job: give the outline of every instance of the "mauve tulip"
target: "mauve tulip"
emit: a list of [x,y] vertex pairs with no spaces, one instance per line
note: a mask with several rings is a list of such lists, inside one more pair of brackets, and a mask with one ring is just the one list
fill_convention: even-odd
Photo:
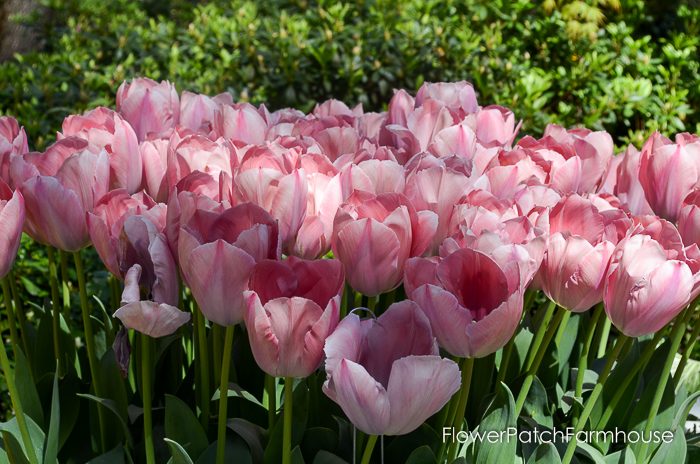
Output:
[[652,135],[643,146],[641,153],[639,173],[639,181],[643,187],[646,199],[655,213],[663,218],[673,221],[677,219],[683,200],[692,189],[697,186],[700,179],[700,140],[687,134],[677,134],[675,143],[656,132]]
[[134,330],[154,338],[170,335],[183,325],[189,322],[191,315],[171,305],[149,300],[141,300],[139,281],[141,277],[142,270],[140,265],[135,264],[127,271],[125,279],[125,286],[121,300],[122,305],[113,315],[123,323],[126,328]]
[[340,300],[344,283],[341,263],[336,260],[320,260],[308,261],[291,257],[284,261],[265,260],[258,263],[251,275],[249,285],[251,290],[243,293],[246,307],[244,316],[252,351],[258,365],[269,375],[277,377],[306,377],[316,370],[323,357],[323,346],[327,337],[338,324]]
[[14,118],[6,116],[0,116],[0,179],[12,187],[13,184],[10,175],[10,166],[13,158],[28,152],[28,144],[26,134],[24,128],[20,126]]
[[13,264],[19,248],[25,216],[25,210],[24,199],[19,191],[12,191],[2,179],[0,179],[0,279],[4,278],[9,272]]
[[687,195],[683,201],[678,219],[678,230],[682,238],[685,245],[688,246],[694,243],[700,245],[700,189],[696,189]]
[[615,326],[627,336],[636,337],[656,332],[678,315],[690,300],[694,282],[693,272],[685,262],[668,258],[667,253],[659,242],[647,235],[640,234],[632,236],[620,242],[614,252],[605,285],[604,303],[607,315]]
[[136,133],[139,141],[166,136],[179,123],[180,111],[180,104],[178,95],[175,86],[165,80],[159,83],[147,78],[138,78],[130,82],[123,82],[118,89],[116,99],[116,109],[131,125]]
[[339,405],[353,424],[365,433],[375,435],[401,435],[410,433],[444,406],[460,386],[460,372],[455,362],[440,357],[438,347],[431,333],[430,323],[414,302],[406,301],[392,304],[379,318],[362,320],[354,313],[344,318],[333,333],[327,338],[325,346],[327,379],[323,386],[323,392]]
[[188,285],[203,314],[210,320],[224,326],[234,325],[242,321],[245,308],[243,292],[248,289],[248,280],[255,263],[268,258],[275,259],[279,257],[278,234],[277,223],[265,210],[251,203],[245,203],[220,212],[203,210],[196,210],[186,222],[181,222],[178,244],[178,256],[183,278]]
[[431,243],[437,226],[437,216],[429,211],[416,212],[406,197],[400,194],[386,194],[374,195],[366,192],[356,191],[339,209],[335,219],[332,247],[335,255],[343,264],[348,283],[357,291],[369,296],[375,296],[393,289],[401,283],[405,262],[411,257],[422,255]]
[[103,149],[108,153],[110,159],[111,189],[125,188],[131,195],[141,189],[143,166],[136,134],[130,125],[117,113],[107,108],[99,107],[82,115],[71,115],[64,120],[62,126],[62,132],[58,134],[58,139],[75,136],[89,141],[91,151],[97,152]]
[[416,302],[429,319],[440,346],[455,356],[466,357],[484,357],[496,351],[507,343],[517,329],[522,314],[524,290],[521,286],[521,279],[518,265],[501,267],[496,261],[485,253],[464,247],[441,259],[413,258],[407,264],[404,286],[410,299]]

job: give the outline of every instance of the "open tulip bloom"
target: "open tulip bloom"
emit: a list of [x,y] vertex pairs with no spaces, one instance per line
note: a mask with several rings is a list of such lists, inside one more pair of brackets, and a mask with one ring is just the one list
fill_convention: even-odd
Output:
[[642,147],[628,146],[616,155],[616,142],[607,132],[547,125],[543,134],[531,135],[509,108],[480,104],[469,82],[424,83],[415,95],[398,89],[382,113],[332,100],[318,103],[310,112],[237,102],[229,92],[213,96],[181,91],[169,82],[140,78],[119,85],[115,108],[99,107],[66,117],[53,143],[31,152],[32,138],[14,117],[0,116],[0,329],[2,416],[0,420],[0,462],[217,463],[372,462],[453,463],[696,462],[699,431],[682,428],[700,390],[693,377],[700,363],[692,357],[700,335],[700,136],[651,134]]

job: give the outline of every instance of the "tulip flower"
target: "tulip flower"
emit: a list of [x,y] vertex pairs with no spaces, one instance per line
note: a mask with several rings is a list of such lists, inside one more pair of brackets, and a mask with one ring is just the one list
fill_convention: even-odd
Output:
[[64,120],[62,126],[62,132],[57,135],[59,140],[66,137],[75,136],[87,140],[91,151],[98,152],[103,149],[108,153],[110,161],[111,188],[115,189],[122,188],[126,189],[130,194],[135,193],[141,188],[143,165],[136,135],[130,124],[123,119],[119,114],[107,108],[99,107],[82,115],[71,115]]
[[342,262],[348,282],[354,289],[368,296],[375,296],[391,290],[400,284],[403,277],[404,265],[410,257],[421,256],[431,242],[437,226],[437,216],[429,211],[416,212],[406,197],[400,194],[386,194],[374,195],[357,190],[339,210],[334,221],[334,236],[332,244],[334,255]]
[[167,174],[168,153],[170,143],[168,139],[154,139],[156,140],[144,141],[139,145],[139,149],[143,163],[143,191],[156,201],[163,202],[167,200],[169,190],[166,172]]
[[462,117],[467,114],[474,113],[478,110],[478,105],[475,91],[471,83],[464,81],[457,82],[447,82],[431,83],[427,82],[422,85],[418,91],[415,98],[415,106],[421,106],[429,99],[435,101],[448,108],[454,111]]
[[637,234],[621,241],[615,249],[605,283],[604,301],[606,313],[614,325],[627,336],[636,337],[656,332],[677,316],[690,300],[694,282],[694,275],[687,263],[682,260],[668,258],[668,251],[656,239],[644,234]]
[[11,186],[13,185],[10,175],[10,166],[13,158],[25,154],[28,150],[27,136],[23,127],[21,128],[15,119],[7,116],[0,116],[0,180]]
[[147,78],[138,78],[129,83],[124,81],[117,90],[116,101],[116,109],[130,124],[136,133],[139,141],[165,136],[178,124],[180,115],[180,104],[178,95],[174,86],[165,80],[159,83]]
[[245,203],[220,212],[203,210],[195,210],[186,222],[181,223],[178,242],[178,257],[183,278],[188,285],[203,314],[210,320],[224,326],[232,326],[242,321],[245,307],[243,292],[248,289],[248,280],[256,262],[266,259],[276,259],[279,255],[277,224],[267,212],[258,206],[249,203]]
[[25,206],[23,197],[19,191],[12,191],[2,179],[0,179],[0,279],[4,278],[9,272],[13,264],[18,251],[25,217]]
[[653,210],[656,214],[671,221],[676,221],[681,208],[682,201],[693,188],[697,186],[700,179],[700,141],[697,137],[686,134],[678,134],[674,143],[657,132],[650,137],[643,146],[641,153],[639,173],[639,181],[643,187],[646,199]]
[[212,136],[215,138],[224,135],[216,132],[221,124],[223,109],[223,105],[230,105],[233,103],[231,94],[225,93],[221,94],[212,98],[205,95],[184,91],[181,96],[180,103],[180,124],[184,127],[204,135]]
[[224,137],[233,142],[242,142],[245,144],[260,144],[264,142],[267,130],[267,123],[256,108],[252,105],[248,103],[240,103],[242,104],[226,105],[223,106],[222,126],[218,132]]
[[256,265],[250,277],[250,291],[243,292],[246,308],[244,316],[252,351],[258,365],[269,375],[277,377],[307,377],[320,365],[323,355],[323,346],[327,337],[335,328],[338,322],[340,299],[344,283],[341,263],[336,260],[320,260],[308,261],[292,257],[285,261],[263,260]]
[[414,258],[408,261],[404,285],[408,297],[417,303],[421,310],[427,315],[440,346],[455,356],[474,358],[487,356],[505,345],[514,333],[521,319],[524,290],[521,286],[519,265],[503,267],[485,253],[464,247],[443,258]]
[[685,197],[682,204],[678,220],[678,230],[683,240],[683,243],[687,246],[694,244],[700,245],[700,189],[695,189]]
[[429,417],[441,409],[460,386],[460,372],[455,362],[440,357],[438,347],[432,335],[429,320],[411,300],[392,304],[379,318],[362,320],[355,314],[347,315],[328,338],[325,345],[327,379],[322,390],[334,401],[339,404],[352,423],[363,432],[374,435],[401,435],[409,433],[417,428]]

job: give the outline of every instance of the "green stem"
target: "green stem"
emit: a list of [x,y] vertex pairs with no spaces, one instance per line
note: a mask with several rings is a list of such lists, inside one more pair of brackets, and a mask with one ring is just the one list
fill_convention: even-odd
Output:
[[360,306],[365,308],[369,308],[369,297],[363,294],[361,297],[361,302]]
[[222,362],[222,345],[224,336],[222,331],[222,327],[216,324],[213,324],[211,332],[212,344],[213,368],[213,374],[216,379],[220,378],[220,370]]
[[[200,371],[200,381],[201,415],[200,420],[203,427],[207,431],[210,413],[210,394],[209,357],[205,323],[205,318],[195,303],[194,309],[197,313],[197,328],[198,356]],[[228,385],[228,373],[226,379],[226,385]],[[222,390],[221,395],[225,394]]]
[[19,337],[17,331],[14,311],[8,279],[7,277],[0,280],[2,288],[4,303],[8,319],[8,323],[10,331],[10,339],[12,347],[19,347]]
[[582,413],[575,428],[575,432],[567,445],[566,452],[562,460],[562,464],[570,464],[577,447],[577,441],[576,436],[585,426],[602,391],[604,384],[608,377],[616,360],[623,348],[631,339],[624,335],[620,335],[612,351],[609,355],[605,365],[591,394],[586,403]]
[[152,405],[151,401],[152,389],[152,371],[153,357],[150,337],[144,334],[140,334],[141,338],[141,357],[142,379],[142,385],[144,424],[144,440],[146,459],[147,464],[155,464],[155,456],[153,440],[152,413]]
[[[0,339],[0,366],[3,372],[9,392],[11,401],[15,414],[18,426],[24,446],[31,464],[38,464],[37,457],[31,439],[25,418],[24,413],[15,383],[14,374],[11,369],[9,361],[5,347],[4,340]],[[9,301],[5,299],[5,306],[9,309],[10,305]]]
[[500,365],[498,370],[497,379],[497,384],[504,381],[510,359],[514,346],[514,342],[516,334],[514,334],[503,349],[502,354]]
[[[462,430],[470,389],[473,370],[475,361],[474,358],[465,358],[462,363],[461,370],[462,375],[459,400],[456,409],[456,413],[453,422],[454,429],[458,432]],[[452,462],[459,446],[459,442],[456,440],[448,447],[448,462]]]
[[368,440],[361,459],[361,464],[369,464],[372,454],[374,448],[377,441],[378,437],[377,435],[369,435]]
[[611,326],[611,319],[606,318],[603,324],[600,334],[600,338],[598,342],[598,347],[596,359],[604,357],[607,349],[608,342]]
[[571,317],[571,311],[565,311],[564,315],[559,325],[559,327],[555,337],[554,336],[555,343],[558,347],[564,334],[569,321]]
[[227,416],[228,394],[229,374],[235,326],[233,325],[225,328],[225,337],[221,370],[221,378],[219,391],[220,395],[219,400],[219,409],[217,439],[217,445],[216,464],[224,464],[225,460],[226,438]]
[[[585,375],[588,365],[588,358],[595,331],[603,311],[603,307],[596,307],[593,312],[586,331],[583,346],[579,358],[577,369],[577,373],[575,389],[575,397],[581,397]],[[574,426],[578,419],[578,410],[574,409]]]
[[[656,416],[658,412],[669,377],[675,356],[679,348],[686,330],[687,319],[684,313],[677,319],[670,335],[671,345],[669,353],[663,366],[647,418],[643,436],[649,436],[653,428]],[[649,443],[642,441],[638,455],[638,462],[644,463],[648,449]],[[690,312],[690,308],[686,311]]]
[[[63,311],[64,317],[68,318],[69,316],[71,303],[70,300],[70,290],[68,284],[70,280],[68,270],[68,254],[63,251],[59,252],[60,257],[61,275],[62,293]],[[113,276],[109,276],[111,280],[115,280]],[[116,306],[114,306],[115,308],[119,306],[118,301]]]
[[657,347],[658,343],[662,337],[663,331],[658,331],[653,338],[645,348],[627,375],[620,379],[620,384],[616,387],[615,392],[609,403],[606,405],[602,415],[597,424],[595,430],[604,430],[617,405],[622,398],[627,388],[640,370],[648,363]]
[[27,340],[29,335],[27,323],[22,302],[15,280],[14,272],[11,270],[7,277],[9,281],[12,297],[14,304],[15,313],[19,321],[19,325],[21,330],[20,335],[22,342],[24,353],[31,365],[31,359],[28,347],[28,342]]
[[525,366],[526,371],[529,370],[533,362],[543,338],[548,329],[556,307],[556,303],[554,301],[550,301],[546,309],[541,322],[538,328],[527,355]]
[[[558,328],[568,311],[562,308],[554,315],[540,340],[539,345],[535,347],[535,354],[531,363],[516,401],[515,416],[518,417],[523,407],[532,384],[549,345],[558,329]],[[553,302],[549,307],[556,306]]]
[[[99,369],[95,346],[94,336],[91,318],[85,276],[84,267],[80,251],[73,253],[78,281],[82,320],[83,320],[85,341],[91,378],[91,381],[95,396],[102,398],[101,383],[99,379]],[[106,437],[103,413],[103,408],[97,406],[98,419],[100,434],[101,451],[105,452]]]
[[285,377],[284,384],[284,411],[283,434],[283,464],[291,464],[292,440],[292,426],[293,404],[293,389],[294,379],[290,377]]
[[267,392],[268,400],[268,430],[271,432],[275,422],[277,406],[276,404],[277,400],[276,389],[276,380],[274,376],[270,376],[269,374],[265,374],[265,388]]
[[375,310],[379,296],[375,297],[369,297],[368,299],[368,303],[367,307],[370,311],[375,312]]
[[[683,372],[691,354],[694,350],[694,348],[700,336],[700,319],[695,322],[693,330],[690,337],[690,341],[688,345],[682,355],[674,375],[674,385],[677,386],[680,382]],[[694,308],[697,310],[697,306]]]
[[54,355],[57,362],[57,366],[59,377],[62,377],[64,372],[62,358],[62,354],[60,344],[60,318],[61,308],[59,305],[59,299],[58,276],[56,257],[55,251],[53,247],[49,246],[47,250],[49,266],[50,281],[53,313],[52,322]]

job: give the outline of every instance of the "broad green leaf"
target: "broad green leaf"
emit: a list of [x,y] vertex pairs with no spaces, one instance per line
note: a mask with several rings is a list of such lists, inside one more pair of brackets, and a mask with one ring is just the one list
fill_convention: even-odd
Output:
[[195,459],[206,449],[209,443],[206,434],[201,425],[192,411],[183,401],[176,397],[171,395],[165,395],[165,435],[169,441],[175,442],[186,450],[187,454]]
[[312,464],[349,464],[345,460],[325,450],[320,450],[316,455],[313,460]]
[[57,458],[59,447],[60,410],[60,401],[58,383],[58,372],[56,372],[54,376],[53,388],[51,406],[51,414],[49,424],[49,428],[46,441],[44,457],[44,464],[51,464],[58,463]]
[[556,448],[552,443],[542,443],[537,447],[535,451],[530,457],[527,462],[527,464],[561,464],[561,459],[559,453]]
[[544,387],[538,378],[535,377],[532,384],[523,407],[522,413],[532,417],[537,423],[550,428],[553,427],[553,420],[549,411],[549,405],[547,393]]
[[[253,464],[253,460],[250,452],[244,441],[238,437],[234,437],[229,434],[226,439],[226,445],[225,450],[226,458],[225,463],[245,464]],[[216,441],[210,445],[195,462],[197,464],[211,464],[216,462],[217,443]]]
[[35,380],[32,374],[31,369],[23,352],[19,347],[14,347],[15,351],[15,381],[20,401],[26,415],[30,416],[43,430],[44,424],[44,414],[37,390]]
[[675,431],[673,439],[668,443],[662,442],[658,447],[656,452],[648,463],[651,464],[684,463],[686,459],[687,446],[682,427]]
[[612,454],[605,456],[605,464],[636,464],[636,459],[634,454],[631,448],[627,447],[622,450],[616,452]]
[[133,442],[126,420],[122,416],[113,400],[100,398],[90,394],[77,394],[77,396],[91,400],[97,403],[101,406],[112,412],[114,416],[118,419],[118,423],[121,425],[122,431],[124,435],[127,439],[127,443],[131,444]]
[[436,461],[437,459],[432,449],[428,445],[424,445],[415,449],[410,455],[406,461],[406,464],[417,464],[432,463]]
[[[235,384],[231,383],[228,390],[227,395],[230,398],[241,398],[261,407],[266,409],[264,405],[253,395]],[[212,397],[212,401],[218,401],[220,398],[220,391],[221,390],[217,389]]]
[[[293,394],[292,423],[292,447],[296,446],[302,441],[306,426],[308,417],[309,391],[305,382],[301,381],[296,385]],[[275,464],[281,462],[282,458],[282,448],[284,412],[281,417],[277,420],[270,435],[268,443],[264,453],[264,463]],[[280,406],[284,407],[284,403]]]
[[[25,415],[25,419],[34,453],[37,458],[41,458],[43,455],[43,446],[45,438],[45,434],[37,424],[33,421],[31,417]],[[9,421],[0,424],[0,431],[5,432],[13,437],[19,445],[22,453],[27,454],[27,450],[22,439],[16,417],[12,417]]]
[[[508,429],[516,426],[515,407],[515,402],[512,394],[507,386],[503,382],[497,387],[496,396],[486,415],[478,426],[478,431],[484,435],[491,431],[503,432]],[[485,439],[474,443],[475,454],[476,456],[475,462],[478,464],[489,464],[499,462],[508,462],[516,454],[517,440],[512,439],[496,440],[491,441]]]
[[251,452],[253,458],[256,463],[262,461],[264,453],[264,447],[263,445],[266,433],[265,429],[242,418],[233,418],[228,420],[227,424],[229,428],[239,435],[247,444]]
[[168,462],[168,464],[193,464],[192,460],[186,451],[181,445],[174,441],[167,438],[163,439],[167,444],[169,448],[171,453],[171,457]]
[[108,464],[123,463],[127,462],[125,458],[124,448],[120,445],[109,451],[89,461],[87,464]]

